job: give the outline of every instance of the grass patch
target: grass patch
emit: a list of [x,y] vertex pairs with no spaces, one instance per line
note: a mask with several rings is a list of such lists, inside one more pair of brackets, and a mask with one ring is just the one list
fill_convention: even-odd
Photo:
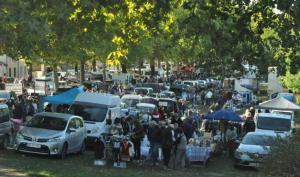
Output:
[[183,177],[212,177],[235,177],[256,176],[257,172],[250,169],[234,169],[232,160],[226,157],[212,158],[206,168],[202,167],[193,167],[183,170],[164,170],[159,167],[143,166],[139,167],[130,164],[127,169],[118,169],[111,167],[99,167],[93,165],[94,158],[92,152],[87,152],[84,156],[74,155],[69,156],[64,160],[59,160],[59,159],[33,155],[16,153],[11,151],[6,151],[0,150],[0,164],[4,166],[15,169],[19,172],[24,173],[30,177],[91,177],[95,176],[112,177],[152,177],[174,177],[178,176]]

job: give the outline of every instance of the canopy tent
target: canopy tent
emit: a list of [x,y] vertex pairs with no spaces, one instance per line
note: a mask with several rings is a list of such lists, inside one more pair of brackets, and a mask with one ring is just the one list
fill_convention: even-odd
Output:
[[261,109],[265,109],[282,110],[288,110],[295,111],[300,110],[300,106],[292,102],[291,102],[283,97],[279,97],[272,99],[259,104],[259,108]]
[[239,115],[233,111],[231,110],[224,109],[211,113],[207,114],[204,118],[210,120],[226,120],[234,122],[243,122],[243,121]]
[[80,87],[73,88],[67,91],[61,93],[57,95],[49,96],[44,97],[42,100],[43,102],[47,102],[53,104],[59,105],[60,104],[64,104],[71,105],[74,101],[76,97],[78,94],[83,92],[83,88],[82,86]]

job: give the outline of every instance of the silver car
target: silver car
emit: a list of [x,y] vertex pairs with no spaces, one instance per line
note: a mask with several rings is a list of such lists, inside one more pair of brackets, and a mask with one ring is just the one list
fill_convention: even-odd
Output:
[[27,122],[21,130],[17,135],[16,142],[16,150],[20,152],[32,153],[44,155],[57,155],[63,159],[70,153],[82,153],[85,151],[86,129],[82,118],[78,116],[67,114],[46,112],[36,114],[28,123]]
[[262,162],[264,157],[270,154],[271,150],[271,146],[275,143],[276,139],[279,136],[274,133],[251,132],[250,132],[245,135],[245,136],[242,141],[235,153],[235,165],[238,166],[242,166],[259,167]]

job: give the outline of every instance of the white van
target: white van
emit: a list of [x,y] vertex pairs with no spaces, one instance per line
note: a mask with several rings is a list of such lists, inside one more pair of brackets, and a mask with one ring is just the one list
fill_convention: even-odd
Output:
[[284,137],[291,136],[292,132],[292,129],[291,116],[282,114],[266,113],[259,113],[256,118],[256,132],[271,132],[276,133],[282,137]]
[[295,131],[295,127],[294,116],[294,111],[282,110],[272,110],[271,113],[278,114],[282,114],[291,116],[291,125],[292,131]]
[[0,104],[0,147],[6,148],[9,144],[10,140],[11,126],[9,110],[8,106],[5,104]]
[[120,97],[115,95],[109,94],[91,93],[85,92],[78,95],[75,100],[73,104],[70,108],[70,113],[83,117],[87,131],[87,144],[92,144],[101,134],[105,132],[106,119],[111,119],[113,123],[115,119],[120,116],[120,106],[121,104]]

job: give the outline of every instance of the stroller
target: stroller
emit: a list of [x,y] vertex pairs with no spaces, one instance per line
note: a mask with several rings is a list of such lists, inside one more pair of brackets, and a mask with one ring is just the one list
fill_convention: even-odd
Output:
[[125,157],[123,153],[124,151],[124,143],[128,143],[131,147],[131,143],[128,142],[129,138],[125,136],[121,135],[102,134],[98,141],[97,139],[96,145],[95,158],[96,156],[95,165],[105,166],[103,165],[106,165],[111,166],[119,168],[127,168],[126,161],[130,161],[130,159],[129,155]]

